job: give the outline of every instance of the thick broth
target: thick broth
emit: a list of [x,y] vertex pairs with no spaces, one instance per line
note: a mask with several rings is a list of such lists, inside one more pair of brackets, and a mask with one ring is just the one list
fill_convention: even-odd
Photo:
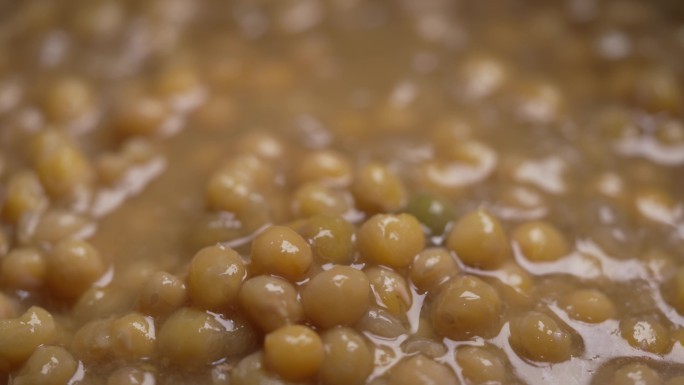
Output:
[[684,384],[684,87],[684,11],[677,1],[494,1],[248,0],[44,1],[0,2],[0,167],[2,219],[0,231],[0,380],[13,384],[390,384]]

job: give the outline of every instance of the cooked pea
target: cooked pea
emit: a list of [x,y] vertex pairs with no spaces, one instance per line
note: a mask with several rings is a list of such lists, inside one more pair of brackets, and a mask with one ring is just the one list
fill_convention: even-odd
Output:
[[61,209],[53,209],[46,212],[41,217],[37,224],[31,239],[38,244],[49,243],[56,243],[67,238],[78,238],[95,226],[84,215]]
[[25,290],[35,290],[43,286],[46,274],[46,265],[45,258],[39,250],[32,248],[15,248],[7,255],[1,259],[0,266],[0,284],[7,288]]
[[302,294],[302,302],[306,316],[316,325],[325,328],[340,325],[350,325],[356,322],[364,315],[370,304],[370,297],[371,293],[370,284],[365,274],[353,268],[345,266],[336,266],[328,270],[320,273],[313,277],[303,289]]
[[422,354],[432,359],[442,357],[448,352],[447,348],[443,342],[431,338],[417,337],[413,336],[402,343],[401,347],[403,352],[409,355]]
[[297,174],[299,181],[303,183],[308,182],[317,181],[327,185],[336,186],[346,186],[352,181],[352,167],[349,160],[341,154],[332,150],[320,150],[306,155],[299,163],[297,170]]
[[410,271],[410,279],[420,292],[434,291],[441,285],[460,272],[460,269],[449,251],[443,248],[428,248],[419,253],[417,257],[413,260]]
[[155,89],[159,95],[166,98],[171,97],[183,96],[198,89],[201,85],[201,79],[194,66],[190,64],[182,63],[184,64],[175,64],[163,69],[158,75],[155,82]]
[[311,182],[300,186],[295,192],[293,204],[293,210],[296,215],[300,217],[308,217],[320,214],[337,215],[345,214],[350,208],[350,204],[343,193],[328,186],[319,183]]
[[187,292],[185,284],[177,277],[166,272],[161,271],[155,273],[150,276],[146,284],[142,287],[139,297],[139,306],[142,311],[148,314],[156,316],[168,315],[183,305],[187,298]]
[[376,306],[371,306],[368,310],[355,324],[356,329],[364,333],[369,333],[382,338],[393,339],[408,333],[408,329],[405,320],[405,313],[398,317],[394,315],[387,310]]
[[145,371],[135,367],[128,366],[124,366],[111,373],[107,379],[106,385],[154,385],[156,381],[154,374],[148,371]]
[[163,324],[157,337],[159,353],[165,357],[173,364],[183,368],[194,369],[210,363],[217,360],[223,356],[225,347],[229,342],[228,336],[225,329],[218,320],[206,312],[188,308],[181,308],[172,314]]
[[37,173],[42,184],[50,195],[60,197],[72,194],[91,183],[94,176],[94,170],[86,157],[70,139],[60,132],[48,129],[38,133],[32,142],[32,159]]
[[535,299],[535,288],[532,275],[513,262],[506,262],[497,270],[496,279],[493,284],[501,294],[503,301],[509,303],[519,306],[526,306],[531,304]]
[[111,328],[113,320],[112,318],[105,318],[88,322],[77,330],[73,337],[70,349],[78,358],[86,362],[100,362],[104,361],[110,357],[112,342]]
[[446,244],[448,249],[455,251],[459,259],[467,265],[484,269],[492,269],[496,268],[509,258],[511,253],[508,238],[499,220],[484,209],[478,209],[462,217],[457,221],[447,237]]
[[672,344],[670,333],[666,325],[654,317],[629,317],[621,320],[620,325],[621,336],[632,346],[638,349],[657,354],[664,354],[670,351]]
[[373,370],[373,356],[372,351],[362,336],[356,330],[349,328],[336,328],[326,331],[322,336],[322,340],[324,345],[325,355],[322,365],[319,372],[319,378],[324,385],[360,385],[365,384],[367,378]]
[[407,198],[407,191],[401,179],[385,166],[379,163],[370,163],[362,168],[355,177],[352,187],[352,191],[356,200],[357,205],[360,209],[370,213],[391,212],[400,209],[406,204]]
[[473,384],[498,383],[505,383],[507,376],[507,369],[504,362],[499,355],[495,353],[487,346],[462,346],[457,349],[456,360],[462,371],[464,377]]
[[44,345],[39,347],[33,352],[24,365],[18,375],[14,378],[12,383],[16,385],[32,385],[36,384],[49,385],[66,385],[69,381],[76,371],[78,364],[72,355],[64,348],[57,346],[52,346]]
[[281,226],[272,226],[257,236],[252,243],[252,255],[251,253],[252,266],[256,272],[263,273],[268,273],[281,276],[292,281],[296,281],[302,279],[311,266],[313,261],[312,252],[308,243],[298,234],[293,230],[287,227]]
[[479,54],[468,57],[459,68],[459,77],[464,83],[466,97],[474,99],[486,98],[501,89],[502,85],[510,78],[509,69],[505,62],[487,54]]
[[113,354],[118,357],[125,360],[134,360],[142,358],[151,357],[154,351],[156,342],[154,320],[150,317],[146,317],[137,313],[130,313],[114,320],[111,327],[112,349]]
[[418,221],[411,214],[377,214],[366,221],[359,230],[357,236],[358,250],[367,261],[392,267],[407,267],[413,259],[425,246],[425,237]]
[[616,310],[614,305],[610,298],[600,291],[592,289],[584,289],[582,290],[577,290],[565,296],[560,302],[570,317],[584,322],[595,323],[599,323],[611,318],[615,318]]
[[518,100],[517,113],[520,119],[527,122],[541,124],[547,124],[559,119],[564,109],[564,101],[563,94],[559,88],[554,84],[549,81],[531,81],[521,82],[518,88]]
[[8,362],[11,365],[17,365],[28,359],[38,346],[52,343],[56,338],[56,334],[57,326],[53,317],[49,312],[42,308],[36,306],[32,306],[23,314],[19,318],[4,319],[0,319],[0,363]]
[[436,384],[445,385],[458,385],[460,382],[453,371],[447,366],[422,355],[417,355],[401,361],[392,368],[388,377],[388,385],[432,385]]
[[82,116],[92,108],[93,102],[93,94],[91,88],[85,80],[74,76],[69,76],[58,79],[47,87],[43,104],[44,111],[49,120],[58,123],[69,122]]
[[395,317],[404,317],[412,303],[412,295],[405,279],[399,274],[392,270],[378,267],[371,267],[364,271],[370,283],[375,298],[376,304],[384,308]]
[[615,371],[611,385],[657,385],[662,384],[662,380],[658,373],[647,365],[639,363],[630,363],[632,364],[627,364]]
[[239,293],[238,299],[243,310],[251,320],[266,332],[270,332],[288,324],[300,323],[304,317],[302,305],[299,300],[296,288],[286,280],[277,277],[263,276],[257,276],[246,281],[243,285]]
[[27,215],[43,211],[49,203],[42,185],[37,175],[31,171],[21,171],[12,175],[6,184],[3,208],[3,213],[9,222],[14,224]]
[[292,382],[281,378],[265,368],[264,361],[264,354],[261,352],[256,352],[242,359],[231,372],[231,385],[249,385],[258,384],[281,385],[302,385],[308,382]]
[[522,315],[511,322],[511,329],[510,344],[519,356],[535,361],[544,362],[561,362],[570,359],[576,349],[573,345],[573,338],[568,330],[553,318],[541,312],[532,311]]
[[122,98],[114,113],[113,124],[118,131],[126,135],[149,135],[155,133],[160,129],[162,124],[169,116],[171,112],[167,104],[154,96],[141,94],[132,94]]
[[239,175],[252,182],[256,188],[268,188],[274,184],[276,175],[271,164],[266,160],[259,157],[254,154],[241,154],[231,158],[231,159],[222,166],[221,170]]
[[228,319],[226,316],[217,317],[226,330],[228,342],[224,347],[224,355],[231,360],[243,357],[248,353],[253,352],[256,347],[261,343],[261,336],[252,324],[240,314],[236,313],[232,313]]
[[451,203],[444,199],[423,193],[413,196],[410,200],[405,210],[416,217],[420,222],[429,228],[434,235],[440,235],[444,233],[446,226],[455,218],[455,212]]
[[110,284],[104,287],[92,287],[79,296],[72,309],[73,318],[78,322],[84,322],[123,314],[130,310],[134,306],[134,301],[131,297],[130,292],[119,286]]
[[47,281],[48,285],[57,295],[67,298],[74,298],[78,296],[94,283],[105,271],[106,267],[104,262],[95,248],[86,241],[72,240],[64,240],[57,244],[47,256],[46,260],[47,264]]
[[355,248],[354,245],[354,234],[355,230],[354,226],[339,216],[318,215],[308,219],[299,227],[298,232],[307,240],[311,247],[314,258],[323,263],[349,264],[353,261]]
[[187,278],[188,290],[190,298],[196,305],[210,309],[221,309],[232,305],[236,299],[240,287],[246,275],[245,267],[239,254],[230,248],[218,245],[207,247],[197,252],[191,261]]
[[285,143],[278,137],[270,133],[263,131],[253,131],[242,137],[238,144],[238,148],[245,154],[253,154],[265,160],[272,161],[284,158],[286,148]]
[[538,262],[545,262],[557,260],[567,254],[570,250],[567,240],[560,230],[548,222],[543,221],[527,222],[514,229],[512,237],[518,245],[523,255],[531,261]]
[[449,338],[457,340],[469,339],[476,336],[487,337],[493,337],[499,330],[501,325],[502,311],[502,305],[499,295],[494,288],[477,277],[468,275],[454,278],[445,286],[435,299],[432,305],[431,315],[432,325],[438,333]]
[[265,337],[264,346],[264,361],[267,367],[285,379],[295,381],[299,381],[312,378],[316,375],[323,362],[324,356],[323,342],[315,331],[305,326],[297,325],[286,325],[272,332]]
[[461,196],[467,188],[482,181],[491,175],[497,163],[497,154],[494,149],[482,142],[470,139],[462,142],[451,143],[441,150],[440,158],[424,162],[421,166],[420,181],[427,191],[434,191],[439,194],[447,194],[451,196]]
[[258,191],[253,179],[249,176],[231,169],[220,169],[212,174],[206,186],[206,193],[208,204],[211,209],[226,211],[236,214],[240,220],[246,221],[249,217],[251,221],[259,222],[261,224],[266,223],[270,217],[270,207],[262,192]]

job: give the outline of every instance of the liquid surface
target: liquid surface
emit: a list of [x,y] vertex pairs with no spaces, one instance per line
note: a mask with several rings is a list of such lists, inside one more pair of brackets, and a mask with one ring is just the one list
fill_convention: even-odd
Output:
[[676,1],[389,1],[356,0],[220,1],[44,1],[0,2],[0,383],[19,384],[451,384],[684,384],[684,166],[684,8]]

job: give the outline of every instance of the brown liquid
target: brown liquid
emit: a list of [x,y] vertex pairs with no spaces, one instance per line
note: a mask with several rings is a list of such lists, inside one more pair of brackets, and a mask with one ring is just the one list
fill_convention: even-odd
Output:
[[[527,303],[510,302],[495,283],[505,278],[500,266],[487,270],[466,265],[452,252],[462,273],[481,277],[496,288],[503,299],[502,325],[494,335],[457,341],[432,332],[430,339],[446,351],[434,360],[447,365],[462,383],[468,383],[455,357],[459,345],[487,345],[504,356],[507,382],[530,384],[559,383],[592,384],[612,383],[615,371],[627,363],[644,362],[664,380],[684,374],[683,317],[677,309],[672,278],[680,267],[684,242],[684,167],[684,112],[682,7],[675,2],[571,1],[561,3],[496,1],[488,3],[436,1],[417,2],[343,1],[233,2],[174,0],[91,4],[87,1],[27,2],[0,5],[0,144],[3,187],[21,170],[36,169],[28,144],[42,129],[53,128],[73,139],[96,175],[84,183],[83,195],[48,193],[50,204],[27,214],[29,220],[2,222],[11,250],[30,245],[49,255],[55,241],[36,241],[34,223],[56,208],[78,213],[92,226],[69,236],[88,239],[110,268],[94,285],[110,289],[123,297],[122,306],[74,308],[77,298],[59,298],[46,286],[24,291],[0,282],[3,294],[14,302],[14,318],[34,304],[46,308],[67,332],[51,344],[69,349],[80,364],[70,383],[105,383],[115,369],[128,365],[148,372],[160,383],[195,383],[238,364],[243,355],[263,349],[262,331],[255,327],[255,345],[242,354],[189,370],[169,364],[162,352],[126,364],[115,359],[93,360],[72,349],[70,338],[85,322],[138,311],[137,294],[150,273],[164,269],[184,280],[190,259],[200,248],[220,242],[240,252],[250,275],[251,239],[270,225],[286,224],[296,229],[302,216],[295,201],[304,156],[320,149],[333,149],[351,164],[353,177],[372,161],[380,162],[400,178],[408,195],[395,209],[368,209],[348,182],[331,187],[347,205],[341,216],[357,228],[378,211],[403,211],[408,199],[426,192],[454,205],[446,231],[427,233],[428,246],[442,246],[455,221],[481,206],[502,222],[513,252],[506,258],[530,274],[533,288]],[[241,154],[259,155],[272,173],[270,182],[253,190],[264,198],[265,218],[249,207],[242,217],[215,209],[207,197],[207,181],[223,164]],[[530,359],[510,345],[511,321],[532,310],[550,313],[573,337],[571,358],[553,363]],[[366,384],[384,384],[395,365],[407,355],[401,348],[430,318],[431,304],[438,292],[423,294],[408,279],[408,266],[394,269],[408,281],[411,298],[399,337],[388,338],[360,329],[374,351],[376,362]],[[540,219],[558,228],[570,246],[565,256],[551,262],[531,262],[511,235],[518,224]],[[598,289],[615,305],[614,317],[594,325],[571,318],[560,303],[567,294],[581,288]],[[142,94],[155,98],[167,108],[148,133],[131,135],[131,125],[120,124],[119,102]],[[619,325],[629,318],[656,317],[665,330],[666,350],[655,352],[630,345]],[[56,80],[73,75],[90,90],[82,109],[69,116],[69,105],[45,101]],[[128,164],[119,176],[108,182],[102,164],[106,153]],[[305,279],[294,284],[300,291],[315,274],[332,266],[315,259]],[[24,360],[0,371],[10,382],[21,372]],[[145,146],[138,158],[124,151],[134,139]],[[360,269],[373,265],[356,251],[351,265]],[[636,338],[648,343],[656,332],[642,328]],[[242,312],[233,307],[218,311],[229,320]],[[167,315],[153,319],[158,332]],[[284,153],[273,155],[270,139]],[[55,100],[72,100],[67,93]]]

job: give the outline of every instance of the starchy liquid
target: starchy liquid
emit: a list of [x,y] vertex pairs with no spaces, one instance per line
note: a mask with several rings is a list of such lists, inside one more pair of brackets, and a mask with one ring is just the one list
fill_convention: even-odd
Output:
[[0,383],[64,385],[202,384],[221,385],[404,385],[549,384],[684,385],[684,6],[677,1],[585,0],[544,1],[388,0],[59,0],[0,1]]

